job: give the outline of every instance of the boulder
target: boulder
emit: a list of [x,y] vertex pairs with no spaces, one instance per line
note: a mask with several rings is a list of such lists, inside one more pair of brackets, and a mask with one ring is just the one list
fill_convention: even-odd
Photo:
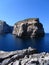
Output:
[[0,34],[8,33],[12,33],[12,31],[13,27],[8,25],[5,21],[0,20]]
[[43,37],[44,35],[44,29],[42,23],[40,23],[39,18],[31,18],[27,19],[20,21],[16,23],[15,22],[14,28],[12,33],[18,37],[24,38],[29,37],[31,38],[36,37]]

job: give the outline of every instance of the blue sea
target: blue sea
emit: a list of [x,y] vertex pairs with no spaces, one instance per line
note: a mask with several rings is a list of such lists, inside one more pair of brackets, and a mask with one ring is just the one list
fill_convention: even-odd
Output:
[[47,32],[44,37],[40,38],[36,38],[32,39],[28,38],[29,39],[25,38],[25,39],[18,38],[11,34],[8,34],[0,35],[0,50],[5,51],[12,51],[24,49],[29,47],[36,48],[38,52],[49,52],[49,34]]

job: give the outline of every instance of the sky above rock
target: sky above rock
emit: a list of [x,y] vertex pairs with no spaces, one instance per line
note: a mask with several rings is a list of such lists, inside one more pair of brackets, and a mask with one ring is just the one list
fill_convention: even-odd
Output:
[[0,0],[0,20],[4,20],[5,21],[10,25],[14,25],[14,23],[20,20],[22,20],[28,18],[37,18],[35,17],[39,18],[41,23],[42,23],[46,33],[49,33],[49,0]]

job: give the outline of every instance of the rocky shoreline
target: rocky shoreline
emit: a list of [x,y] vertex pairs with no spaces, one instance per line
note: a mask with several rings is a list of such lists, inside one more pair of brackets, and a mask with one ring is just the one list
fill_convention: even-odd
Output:
[[8,52],[2,51],[0,51],[0,65],[49,65],[49,53],[44,52],[40,53],[39,52],[38,54],[36,49],[33,49],[30,47],[27,49],[20,50]]

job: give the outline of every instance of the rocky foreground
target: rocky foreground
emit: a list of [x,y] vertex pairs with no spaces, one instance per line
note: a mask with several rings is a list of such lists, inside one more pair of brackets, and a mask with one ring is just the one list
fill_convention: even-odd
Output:
[[37,53],[37,50],[35,49],[33,49],[30,47],[27,49],[20,50],[8,52],[0,51],[0,65],[49,65],[49,53],[41,52],[43,53]]

